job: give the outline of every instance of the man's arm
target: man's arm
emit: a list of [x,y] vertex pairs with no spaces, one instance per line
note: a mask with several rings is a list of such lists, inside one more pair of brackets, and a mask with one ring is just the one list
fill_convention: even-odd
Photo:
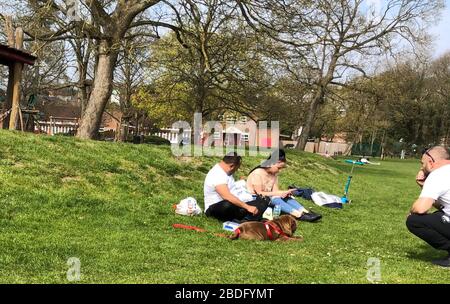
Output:
[[433,206],[437,209],[441,209],[440,203],[436,200],[441,194],[440,188],[436,186],[436,178],[433,176],[429,176],[424,173],[423,170],[420,170],[416,178],[416,182],[422,189],[420,197],[413,205],[411,209],[411,213],[420,214],[426,214]]
[[422,188],[423,188],[426,178],[426,176],[424,172],[422,171],[424,170],[420,170],[417,175],[416,178],[416,183]]
[[230,191],[227,184],[221,184],[223,185],[218,185],[215,187],[216,191],[224,200],[228,201],[233,204],[248,211],[250,213],[254,215],[258,213],[258,209],[256,207],[248,205],[240,200],[230,192]]
[[419,198],[413,205],[410,211],[412,215],[413,214],[426,214],[433,206],[435,202],[435,200],[431,198]]

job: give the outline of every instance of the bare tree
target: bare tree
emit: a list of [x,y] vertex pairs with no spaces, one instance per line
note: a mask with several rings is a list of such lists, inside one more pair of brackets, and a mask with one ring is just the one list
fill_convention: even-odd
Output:
[[[224,74],[229,70],[232,60],[233,52],[242,40],[238,40],[233,33],[236,29],[230,20],[236,15],[236,5],[227,6],[224,0],[188,0],[179,2],[177,6],[172,6],[172,15],[178,27],[184,29],[180,34],[185,49],[178,52],[178,56],[173,63],[166,61],[164,66],[169,68],[179,80],[189,84],[189,99],[184,101],[186,108],[192,113],[197,112],[207,116],[214,112],[218,107],[216,92],[221,83],[225,81]],[[175,66],[184,64],[180,61],[184,61],[187,65],[185,69]],[[171,43],[174,39],[168,39],[167,43]],[[172,48],[178,48],[172,44]],[[165,58],[171,60],[169,56]]]
[[289,72],[294,74],[297,79],[307,79],[312,86],[310,103],[304,124],[303,131],[298,141],[297,148],[304,150],[319,109],[324,102],[330,86],[334,84],[341,84],[343,79],[353,70],[365,75],[364,59],[369,56],[395,49],[395,45],[406,41],[412,45],[419,41],[423,41],[424,28],[430,21],[435,19],[443,5],[443,1],[423,0],[415,0],[407,1],[393,0],[385,1],[383,6],[378,7],[370,7],[368,1],[358,0],[337,0],[293,1],[237,0],[243,14],[247,21],[256,31],[267,35],[286,46],[286,62],[290,67]]
[[238,112],[252,118],[261,117],[261,105],[265,100],[266,92],[270,86],[268,72],[259,48],[260,44],[255,34],[239,16],[239,11],[236,3],[220,0],[199,0],[197,1],[181,1],[172,10],[174,21],[178,27],[184,29],[179,34],[184,44],[184,49],[177,43],[174,35],[167,35],[152,47],[154,55],[149,62],[154,76],[152,84],[147,90],[154,100],[149,103],[147,108],[156,108],[159,113],[159,107],[153,107],[155,102],[160,104],[177,102],[186,114],[200,113],[205,117],[216,119],[218,115],[226,111]]
[[91,83],[88,81],[94,77],[89,77],[89,68],[93,54],[95,50],[94,40],[87,38],[85,38],[80,34],[75,35],[75,38],[67,40],[70,44],[75,55],[76,60],[77,68],[78,79],[76,85],[78,92],[79,99],[81,106],[81,115],[83,116],[86,109],[89,98],[89,94]]
[[440,116],[441,125],[439,127],[440,132],[443,139],[443,144],[448,147],[450,143],[450,53],[446,53],[439,58],[435,61],[433,63],[431,67],[431,79],[432,87],[431,89],[435,94],[436,107],[438,108],[438,116]]
[[[66,56],[67,47],[63,41],[55,41],[50,44],[42,40],[26,38],[24,42],[24,49],[36,56],[37,58],[33,66],[25,66],[22,73],[21,100],[26,100],[31,94],[37,97],[44,92],[48,92],[48,90],[66,87],[66,83],[69,81],[66,72],[69,64],[69,60]],[[19,6],[15,19],[11,17],[12,27],[23,27],[29,24],[30,17],[25,7]],[[43,23],[38,26],[45,26]]]
[[120,112],[122,113],[121,117],[114,117],[118,122],[120,126],[116,133],[116,140],[123,140],[127,138],[128,134],[128,126],[122,131],[122,125],[129,126],[132,119],[135,121],[135,135],[138,135],[138,131],[141,119],[146,118],[144,111],[136,108],[133,104],[133,97],[144,84],[149,81],[145,64],[152,55],[149,47],[154,41],[153,37],[140,36],[137,30],[133,29],[129,32],[137,37],[125,40],[122,46],[122,50],[119,56],[118,66],[115,75],[114,88],[118,91]]
[[[44,12],[45,21],[49,23],[49,27],[36,29],[31,28],[27,29],[29,34],[44,41],[64,40],[83,37],[90,39],[94,42],[96,48],[95,69],[92,90],[82,117],[78,131],[77,136],[81,138],[95,138],[101,123],[101,118],[106,106],[110,99],[112,93],[114,72],[119,56],[121,46],[124,40],[128,39],[129,28],[144,26],[151,32],[157,27],[163,26],[178,31],[178,28],[162,21],[160,12],[155,9],[154,15],[143,13],[152,8],[156,8],[158,4],[170,5],[169,1],[151,0],[130,0],[126,1],[120,0],[88,0],[76,2],[81,4],[80,10],[74,10],[74,6],[67,5],[64,1],[54,0],[29,0],[31,6],[35,12]],[[144,21],[137,19],[139,15],[151,17]]]

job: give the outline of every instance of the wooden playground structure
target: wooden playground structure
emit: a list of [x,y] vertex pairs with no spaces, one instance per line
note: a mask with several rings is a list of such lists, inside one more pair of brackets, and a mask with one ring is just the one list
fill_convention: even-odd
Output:
[[14,130],[20,128],[23,132],[28,128],[30,124],[34,126],[35,118],[40,112],[32,108],[35,102],[35,96],[30,96],[27,107],[22,108],[20,102],[20,87],[24,65],[34,65],[37,58],[23,50],[23,29],[17,28],[14,32],[11,19],[6,17],[6,32],[8,36],[8,45],[0,45],[0,64],[7,66],[9,71],[8,76],[8,82],[5,99],[1,110],[0,108],[0,128]]

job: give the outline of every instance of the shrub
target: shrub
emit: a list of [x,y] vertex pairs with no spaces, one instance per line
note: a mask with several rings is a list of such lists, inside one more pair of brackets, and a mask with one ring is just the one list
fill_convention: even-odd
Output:
[[169,145],[171,144],[169,140],[156,136],[146,136],[144,139],[144,143],[146,144],[163,145]]

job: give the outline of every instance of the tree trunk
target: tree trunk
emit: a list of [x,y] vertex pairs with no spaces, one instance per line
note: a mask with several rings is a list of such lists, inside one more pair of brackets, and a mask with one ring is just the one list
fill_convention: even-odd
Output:
[[[9,130],[15,130],[17,125],[17,120],[19,119],[19,115],[21,115],[20,102],[21,92],[20,88],[21,86],[21,82],[24,64],[19,62],[15,62],[14,65],[13,74],[12,101],[11,111],[9,125]],[[22,28],[17,28],[15,32],[15,48],[22,50],[23,48],[23,32]],[[23,132],[23,127],[21,123],[21,129]]]
[[79,79],[77,87],[78,87],[78,97],[80,101],[81,109],[81,116],[82,118],[86,109],[89,97],[88,94],[88,90],[86,82],[86,73],[81,65],[79,65],[80,73]]
[[[9,76],[8,81],[6,98],[3,107],[3,111],[6,112],[10,110],[11,110],[12,102],[13,89],[14,77],[14,69],[13,65],[9,65],[11,66],[8,66],[9,72]],[[10,115],[9,115],[4,118],[2,127],[7,130],[9,127]]]
[[364,133],[364,129],[359,135],[359,141],[360,149],[360,153],[363,154],[362,156],[365,156],[364,153],[362,153],[363,151],[363,143]]
[[79,91],[79,96],[81,107],[81,116],[83,116],[87,106],[88,101],[88,97],[87,88],[84,84],[83,86],[80,82]]
[[14,65],[13,79],[12,101],[10,117],[9,126],[9,130],[16,130],[19,117],[20,107],[20,81],[22,76],[23,64],[18,62],[17,61]]
[[98,66],[96,66],[95,77],[92,90],[86,108],[80,121],[80,125],[77,133],[77,137],[87,139],[93,139],[97,137],[101,122],[103,112],[111,97],[113,84],[113,74],[115,66],[117,62],[118,54],[118,50],[111,50],[112,42],[107,40],[103,40],[99,42]]
[[122,129],[122,124],[123,122],[122,117],[121,117],[118,123],[118,127],[116,128],[115,137],[115,141],[118,142],[122,142],[124,141],[123,138],[124,131]]
[[334,52],[326,74],[322,77],[318,83],[317,91],[313,99],[308,112],[307,117],[306,123],[304,127],[303,131],[297,143],[297,149],[304,151],[314,123],[317,113],[319,109],[320,105],[324,103],[326,89],[333,79],[334,72],[336,68],[339,57],[340,47],[337,47]]
[[304,126],[301,134],[298,140],[296,149],[304,151],[309,137],[314,123],[314,121],[320,105],[323,101],[325,93],[323,87],[319,87],[318,91],[311,102],[307,116],[306,122]]
[[384,130],[382,139],[381,144],[382,149],[381,156],[381,160],[384,160],[385,158],[385,150],[386,142],[385,144],[386,138],[386,130]]
[[375,129],[372,133],[371,140],[370,155],[373,156],[373,150],[374,144],[376,137],[376,131]]
[[449,137],[450,131],[448,127],[447,129],[446,135],[445,137],[445,141],[444,145],[447,147],[449,147]]
[[[13,91],[14,81],[14,65],[10,64],[8,67],[8,82],[5,102],[3,108],[4,112],[10,111],[12,106]],[[8,46],[14,48],[15,46],[15,42],[14,31],[12,23],[12,17],[7,15],[5,18],[5,32],[8,38]],[[10,114],[4,118],[2,127],[5,129],[9,129]]]

